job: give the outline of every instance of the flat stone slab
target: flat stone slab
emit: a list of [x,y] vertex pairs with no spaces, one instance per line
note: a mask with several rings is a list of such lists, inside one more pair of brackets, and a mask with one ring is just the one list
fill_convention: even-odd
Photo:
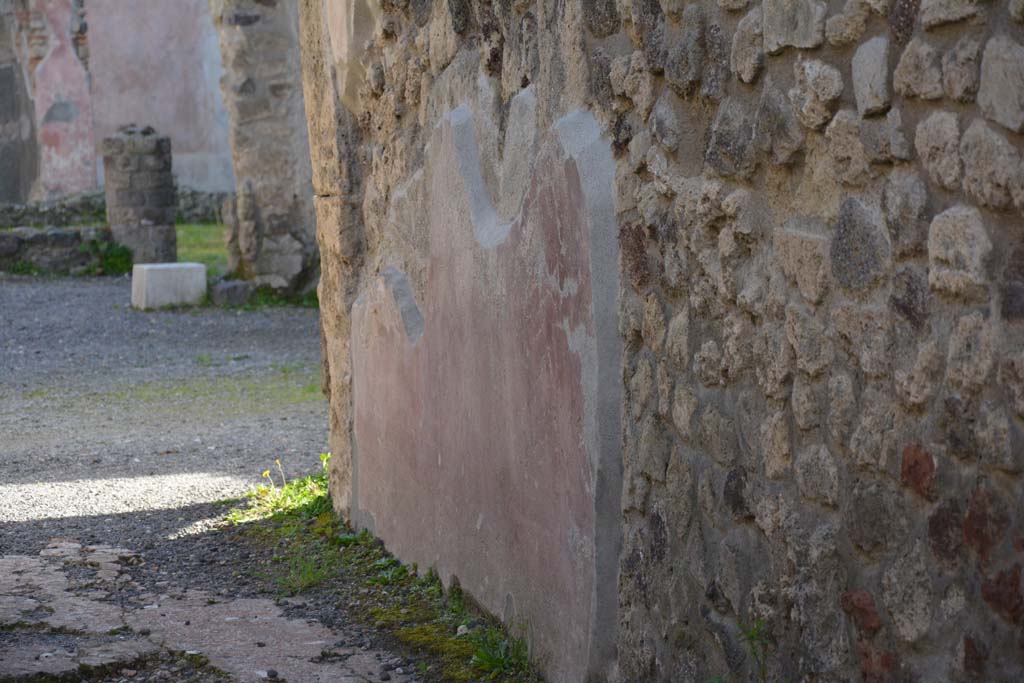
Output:
[[161,308],[165,306],[196,305],[201,303],[206,294],[206,267],[198,263],[159,263],[157,264],[137,264],[133,266],[131,303],[134,308],[144,310]]
[[418,676],[394,667],[383,679],[382,662],[395,658],[385,651],[340,640],[341,635],[318,622],[289,618],[279,603],[263,598],[224,599],[206,592],[167,585],[165,594],[144,593],[130,574],[143,560],[131,550],[104,545],[85,545],[69,539],[55,539],[37,555],[0,555],[0,681],[37,680],[46,676],[70,680],[86,680],[77,676],[97,667],[132,668],[157,655],[196,653],[239,683],[261,683],[268,678],[307,683],[364,683],[386,679],[396,683],[415,683]]

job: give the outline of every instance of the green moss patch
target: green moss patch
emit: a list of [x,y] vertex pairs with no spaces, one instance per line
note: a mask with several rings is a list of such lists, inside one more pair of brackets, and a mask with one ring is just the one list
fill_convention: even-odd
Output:
[[252,491],[246,505],[230,512],[227,519],[237,527],[236,539],[271,554],[263,569],[249,568],[251,575],[283,595],[330,600],[351,620],[377,632],[391,648],[417,658],[424,681],[499,681],[507,683],[539,683],[543,680],[530,662],[525,641],[514,636],[494,618],[468,605],[456,583],[446,591],[434,571],[420,572],[416,565],[405,565],[390,554],[380,540],[365,532],[356,533],[332,511],[327,489],[327,455],[323,455],[324,473],[291,481],[285,479],[278,462],[262,474],[267,482]]

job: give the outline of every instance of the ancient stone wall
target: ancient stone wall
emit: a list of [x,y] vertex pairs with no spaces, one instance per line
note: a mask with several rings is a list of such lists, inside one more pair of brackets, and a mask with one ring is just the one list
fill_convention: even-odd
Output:
[[963,0],[660,0],[415,0],[344,3],[302,1],[302,43],[323,275],[320,286],[332,426],[332,486],[339,509],[380,534],[402,558],[437,566],[503,618],[523,621],[553,681],[742,681],[760,672],[744,636],[756,626],[765,639],[768,680],[1015,680],[1024,676],[1024,512],[1024,3]]
[[230,139],[237,186],[236,197],[226,203],[224,216],[230,232],[228,245],[231,271],[260,285],[296,291],[315,285],[320,267],[316,246],[308,140],[300,72],[297,5],[293,2],[246,0],[211,0],[211,9],[218,32],[225,73],[220,86],[231,118]]
[[102,272],[102,252],[114,242],[109,228],[93,226],[78,226],[67,228],[44,228],[18,227],[10,229],[0,228],[0,271],[9,271],[24,274],[30,273],[67,274],[75,275]]

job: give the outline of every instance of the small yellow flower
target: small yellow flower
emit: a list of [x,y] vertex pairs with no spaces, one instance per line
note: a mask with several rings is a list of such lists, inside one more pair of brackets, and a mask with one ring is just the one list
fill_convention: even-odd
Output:
[[268,469],[263,472],[262,475],[263,478],[269,478],[270,476],[270,470]]

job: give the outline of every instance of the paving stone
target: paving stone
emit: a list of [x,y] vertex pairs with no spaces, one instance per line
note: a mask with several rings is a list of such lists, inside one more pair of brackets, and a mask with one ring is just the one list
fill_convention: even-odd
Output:
[[826,12],[826,4],[818,0],[764,0],[762,7],[764,22],[764,46],[767,53],[776,54],[786,47],[807,48],[817,47],[823,43]]
[[863,117],[885,112],[890,107],[889,76],[888,56],[889,52],[889,41],[883,37],[875,37],[862,44],[855,53],[852,62],[852,79],[858,111]]
[[196,263],[136,264],[133,268],[131,306],[141,310],[157,309],[165,306],[196,305],[202,302],[206,294],[206,269],[204,265]]
[[928,209],[929,199],[925,183],[916,172],[908,169],[898,169],[890,173],[884,192],[884,209],[894,254],[898,258],[916,255],[924,251],[928,232]]
[[928,172],[933,182],[948,190],[956,190],[960,184],[961,164],[959,153],[959,125],[957,115],[947,111],[933,113],[917,125],[915,136],[915,147],[922,163]]
[[948,23],[959,21],[974,16],[977,12],[977,0],[921,0],[920,19],[924,28],[929,29]]
[[862,290],[872,285],[887,272],[891,259],[891,246],[879,211],[858,199],[851,197],[844,201],[840,209],[839,219],[831,244],[830,255],[832,273],[839,285],[850,290]]
[[734,33],[730,57],[730,64],[732,70],[742,82],[747,83],[755,82],[764,64],[763,17],[761,7],[757,6],[742,18],[738,24]]
[[809,59],[798,59],[794,65],[794,86],[789,92],[789,98],[798,119],[802,124],[812,129],[820,129],[830,121],[843,91],[843,82],[841,74],[836,68],[819,60]]
[[986,261],[992,249],[992,244],[983,224],[980,212],[975,208],[963,205],[957,205],[935,216],[930,224],[928,240],[929,272],[929,283],[932,289],[953,295],[968,296],[975,294],[987,285],[988,280],[985,267]]
[[990,39],[986,44],[981,65],[980,83],[977,99],[979,105],[985,116],[1012,131],[1019,133],[1024,132],[1024,46],[1004,35],[999,35]]
[[914,97],[922,99],[937,99],[943,96],[943,77],[939,52],[923,38],[917,36],[906,46],[893,75],[893,85],[896,92],[905,97]]
[[953,48],[945,52],[942,58],[943,88],[946,97],[961,102],[973,102],[978,89],[981,52],[981,46],[977,41],[968,36],[961,37]]
[[1019,153],[1005,138],[981,119],[975,119],[962,136],[959,149],[964,171],[963,182],[964,192],[982,206],[998,209],[1008,208],[1016,199],[1017,206],[1024,209],[1024,167]]

